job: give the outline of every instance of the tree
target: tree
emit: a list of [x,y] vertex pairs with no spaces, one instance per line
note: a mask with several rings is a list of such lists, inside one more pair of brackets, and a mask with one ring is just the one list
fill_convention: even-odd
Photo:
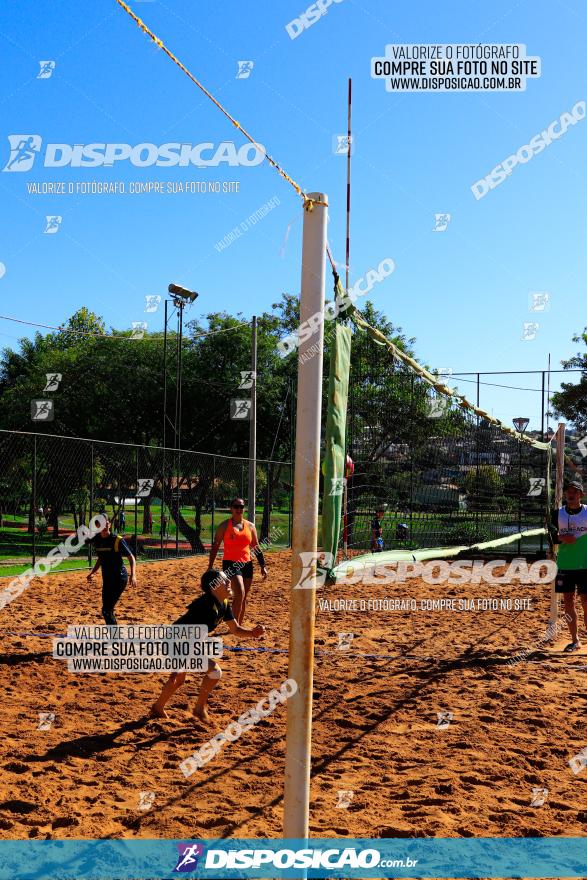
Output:
[[[422,397],[418,384],[412,381],[413,374],[409,374],[403,366],[394,361],[386,347],[376,344],[364,331],[355,329],[353,333],[351,363],[349,407],[351,417],[348,444],[351,456],[357,461],[379,462],[385,456],[390,444],[405,442],[411,435],[411,422],[415,406],[414,393]],[[414,339],[407,339],[400,328],[395,326],[380,312],[375,309],[371,302],[367,301],[361,311],[364,318],[373,327],[379,330],[399,348],[413,356]]]
[[[5,349],[0,359],[0,426],[5,429],[93,439],[94,443],[94,511],[99,503],[110,505],[115,515],[123,498],[133,494],[137,477],[154,479],[151,495],[143,504],[146,525],[151,501],[158,499],[168,509],[179,530],[195,549],[201,547],[201,514],[212,498],[232,486],[237,494],[242,492],[242,459],[248,458],[249,422],[230,419],[230,399],[248,395],[239,388],[242,372],[250,369],[251,327],[242,316],[213,311],[200,321],[187,321],[182,351],[182,448],[210,455],[162,454],[163,428],[163,334],[146,332],[142,339],[131,339],[131,331],[107,329],[102,317],[82,307],[59,330],[22,340],[17,351]],[[291,440],[296,402],[297,356],[280,357],[278,342],[283,333],[291,333],[299,323],[299,299],[284,292],[269,312],[258,317],[257,419],[257,459],[273,459],[267,467],[259,465],[259,498],[264,498],[261,537],[268,535],[274,499],[290,494],[290,472],[281,463],[292,458]],[[48,510],[50,526],[57,535],[63,511],[73,509],[77,523],[89,508],[88,483],[91,464],[81,445],[47,439],[40,447],[38,496]],[[407,414],[407,396],[395,380],[386,351],[384,361],[361,379],[366,405],[360,413],[363,447],[369,460],[378,461]],[[367,302],[363,309],[366,319],[405,348],[413,344]],[[31,422],[30,401],[50,396],[54,399],[55,419],[51,422]],[[62,380],[57,391],[44,393],[47,373],[61,373]],[[183,517],[179,498],[195,506],[194,526]],[[325,322],[325,360],[328,364],[333,322]],[[173,364],[168,365],[167,398],[175,397]],[[369,342],[357,331],[353,361]],[[135,450],[123,444],[138,444],[141,448],[140,462],[135,462]],[[169,351],[173,351],[177,340],[173,332],[168,334]],[[324,371],[324,413],[325,417],[328,367]],[[374,410],[381,414],[374,420],[369,417]],[[216,472],[211,457],[216,456]]]
[[[19,351],[5,349],[0,360],[0,424],[1,428],[142,445],[148,448],[139,476],[155,478],[152,498],[158,498],[167,506],[182,535],[195,547],[199,546],[200,512],[214,485],[210,459],[202,459],[200,466],[192,456],[163,458],[157,448],[163,442],[163,334],[145,334],[144,339],[132,339],[129,331],[107,331],[102,318],[84,308],[75,313],[61,330],[21,340]],[[250,369],[251,327],[239,317],[218,312],[209,314],[203,324],[188,322],[183,343],[183,391],[182,447],[219,455],[248,457],[248,424],[230,420],[230,399],[244,396],[239,389],[241,371]],[[290,368],[278,355],[279,319],[274,313],[258,317],[258,457],[289,457],[290,407],[279,422],[280,406],[287,396]],[[84,504],[81,479],[88,462],[74,461],[54,439],[43,446],[44,453],[38,460],[42,479],[38,494],[48,508],[53,532],[57,533],[60,514],[67,503],[75,507],[77,516]],[[128,461],[129,447],[95,445],[96,457],[103,462],[100,482],[95,487],[117,509],[114,499],[133,493],[137,474],[134,461]],[[54,422],[31,422],[30,401],[50,396],[44,392],[47,372],[63,375],[58,391],[50,393],[54,401]],[[182,516],[178,498],[192,497],[197,510],[195,529]],[[173,401],[175,393],[173,364],[168,364],[168,395]],[[176,344],[174,333],[167,335],[170,351]],[[227,473],[235,462],[225,462]]]
[[[569,360],[561,362],[564,369],[578,369],[582,371],[578,382],[561,383],[561,390],[552,394],[552,402],[557,415],[561,415],[567,420],[575,425],[578,431],[587,431],[587,352],[579,352]],[[573,342],[587,344],[587,327],[582,333],[573,337]]]
[[486,511],[499,509],[498,498],[503,492],[503,481],[496,468],[490,465],[483,464],[476,468],[472,468],[466,475],[464,481],[464,487],[468,497],[468,506],[470,510]]

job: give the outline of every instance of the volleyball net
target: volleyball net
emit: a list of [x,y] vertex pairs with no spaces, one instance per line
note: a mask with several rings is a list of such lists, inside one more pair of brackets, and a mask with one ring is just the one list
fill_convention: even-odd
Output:
[[[553,445],[539,438],[539,432],[519,432],[478,407],[448,384],[449,379],[420,365],[409,353],[374,327],[351,304],[331,333],[330,377],[325,446],[323,513],[323,548],[340,560],[375,551],[377,558],[428,558],[454,555],[470,548],[542,554],[547,548],[546,520],[552,501],[555,469],[552,465]],[[345,299],[341,283],[335,274],[335,294],[338,301]],[[345,460],[348,453],[354,466],[352,474]]]

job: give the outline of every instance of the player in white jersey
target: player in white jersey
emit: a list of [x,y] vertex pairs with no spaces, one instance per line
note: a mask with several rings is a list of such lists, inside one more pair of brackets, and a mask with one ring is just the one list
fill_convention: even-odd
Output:
[[582,607],[586,629],[587,627],[587,506],[581,503],[584,492],[582,484],[578,481],[571,481],[564,488],[565,504],[559,510],[554,511],[551,523],[551,533],[554,543],[560,544],[557,557],[557,575],[555,583],[555,592],[563,594],[564,610],[572,641],[563,649],[569,653],[575,651],[582,646],[578,634],[578,623],[575,602],[575,590],[577,590]]

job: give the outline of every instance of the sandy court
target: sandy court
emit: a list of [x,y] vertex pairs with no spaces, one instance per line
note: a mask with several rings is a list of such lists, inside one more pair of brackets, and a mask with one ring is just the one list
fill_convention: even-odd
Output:
[[[549,598],[544,587],[498,585],[432,586],[416,579],[405,584],[350,585],[318,591],[319,600],[397,598],[531,598],[532,609],[521,611],[317,610],[311,833],[320,837],[497,836],[584,835],[587,827],[587,769],[574,774],[568,762],[587,746],[585,718],[587,670],[585,658],[549,653],[538,644],[547,623]],[[270,579],[255,581],[246,623],[262,622],[270,629],[264,642],[240,642],[244,645],[281,649],[283,653],[227,652],[222,662],[224,677],[211,699],[212,722],[207,729],[189,715],[201,678],[193,674],[169,706],[169,720],[145,722],[144,715],[166,677],[161,675],[73,674],[51,656],[51,640],[24,633],[61,633],[68,624],[99,624],[99,580],[89,587],[82,571],[35,580],[26,592],[0,613],[1,738],[0,835],[4,838],[146,838],[279,837],[281,833],[286,708],[282,706],[187,780],[177,766],[183,759],[287,678],[289,552],[269,555]],[[196,576],[206,568],[205,558],[140,565],[138,588],[128,588],[117,608],[119,623],[166,623],[175,620],[198,591]],[[56,713],[49,730],[38,730],[38,712]],[[337,650],[339,632],[354,633],[348,651]],[[155,792],[152,807],[139,810],[140,792]],[[530,806],[541,795],[532,789],[549,789],[542,806]],[[438,711],[453,715],[439,727]],[[226,646],[239,644],[229,635]]]

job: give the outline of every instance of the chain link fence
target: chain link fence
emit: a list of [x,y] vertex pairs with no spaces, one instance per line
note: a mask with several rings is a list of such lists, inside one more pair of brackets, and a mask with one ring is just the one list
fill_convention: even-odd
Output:
[[[163,559],[207,553],[216,527],[229,515],[230,502],[236,495],[246,499],[249,469],[248,459],[158,447],[138,446],[50,435],[0,430],[0,576],[18,574],[45,556],[81,525],[87,525],[93,515],[104,512],[113,520],[115,531],[124,535],[138,559]],[[290,547],[293,491],[292,468],[290,462],[256,461],[256,522],[260,540],[270,538],[272,546]],[[78,568],[92,563],[91,548],[85,549],[61,563],[59,567]]]
[[[403,364],[391,360],[386,350],[362,338],[351,362],[351,373],[347,446],[354,463],[354,473],[347,481],[347,513],[342,545],[352,551],[373,549],[373,525],[378,510],[384,512],[381,524],[385,549],[414,549],[474,544],[545,526],[548,494],[547,475],[547,453],[519,440],[491,422],[457,406],[455,401],[439,395]],[[546,546],[546,537],[530,537],[499,548],[500,553],[543,553]],[[537,419],[540,428],[531,435],[538,440],[544,436],[544,423]]]

